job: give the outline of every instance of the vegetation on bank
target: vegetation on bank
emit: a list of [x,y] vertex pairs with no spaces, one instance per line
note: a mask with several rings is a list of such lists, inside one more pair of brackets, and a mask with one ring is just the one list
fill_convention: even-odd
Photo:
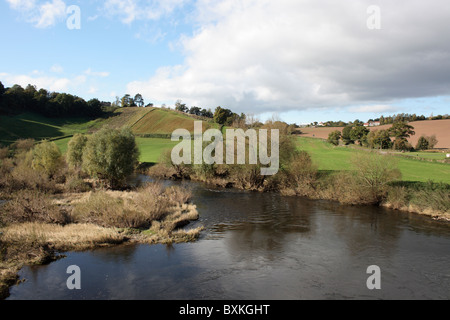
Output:
[[17,282],[17,272],[25,264],[40,264],[52,261],[62,252],[84,250],[130,242],[149,243],[167,243],[193,241],[199,237],[200,228],[188,230],[183,229],[189,222],[198,219],[197,207],[191,203],[191,192],[179,186],[165,187],[160,183],[149,183],[142,186],[134,186],[126,183],[126,178],[133,172],[139,155],[134,138],[126,129],[121,131],[104,129],[89,137],[77,135],[69,142],[67,154],[64,158],[55,143],[46,141],[36,145],[33,140],[19,140],[8,148],[0,148],[0,199],[7,201],[0,204],[0,299],[8,295],[9,287]]
[[[251,165],[204,164],[200,165],[172,165],[169,149],[162,157],[158,164],[149,169],[149,175],[165,178],[198,180],[224,187],[233,187],[248,190],[280,192],[285,195],[302,196],[314,199],[323,199],[335,201],[345,204],[360,204],[389,206],[393,208],[428,214],[447,220],[450,209],[450,185],[445,183],[421,183],[413,182],[402,184],[402,172],[416,172],[424,168],[438,178],[448,177],[449,165],[415,161],[364,149],[357,150],[342,147],[337,149],[323,141],[309,138],[309,147],[298,146],[298,138],[302,142],[307,140],[290,135],[287,124],[277,121],[269,122],[262,127],[267,129],[276,128],[280,130],[280,171],[275,176],[262,176],[260,172],[261,164]],[[399,202],[393,203],[401,191]],[[416,168],[409,168],[411,164]],[[424,182],[429,181],[425,177]],[[430,194],[427,198],[424,194]]]

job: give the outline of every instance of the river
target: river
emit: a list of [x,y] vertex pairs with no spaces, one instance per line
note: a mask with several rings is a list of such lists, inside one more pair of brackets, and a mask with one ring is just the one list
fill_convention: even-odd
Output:
[[[160,245],[126,245],[80,253],[66,253],[67,257],[45,266],[24,267],[20,272],[23,283],[12,288],[9,299],[64,299],[215,300],[281,300],[338,299],[450,299],[450,224],[433,221],[429,218],[376,207],[343,206],[325,201],[315,201],[294,197],[285,197],[275,194],[212,189],[200,184],[190,183],[193,193],[193,202],[197,204],[201,219],[189,227],[206,226],[198,242],[170,246]],[[81,290],[67,290],[66,281],[69,276],[66,272],[70,265],[79,265],[81,272]],[[381,290],[369,290],[366,284],[368,278],[367,267],[377,265],[381,271]]]

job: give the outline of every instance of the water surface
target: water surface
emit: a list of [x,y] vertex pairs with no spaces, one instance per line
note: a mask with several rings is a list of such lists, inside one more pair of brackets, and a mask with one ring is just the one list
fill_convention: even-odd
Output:
[[[197,204],[201,219],[189,227],[202,225],[206,228],[198,242],[171,246],[159,245],[127,245],[81,253],[66,253],[67,257],[47,266],[25,267],[19,275],[27,281],[11,289],[10,299],[153,299],[177,300],[226,299],[287,300],[310,299],[450,299],[450,224],[432,221],[428,218],[374,207],[348,207],[324,201],[313,201],[300,198],[232,190],[216,190],[192,183],[194,195],[193,201]],[[69,276],[66,271],[71,264],[81,267],[82,290],[67,290],[66,281]],[[367,268],[374,264],[381,268],[382,290],[367,290]]]

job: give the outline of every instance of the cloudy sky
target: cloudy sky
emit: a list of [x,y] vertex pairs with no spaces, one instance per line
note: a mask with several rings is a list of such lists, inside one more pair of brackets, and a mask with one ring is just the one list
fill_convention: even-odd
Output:
[[72,0],[0,0],[0,26],[2,33],[0,56],[0,80],[6,86],[31,84],[51,90],[75,94],[87,99],[94,97],[113,102],[116,96],[141,93],[147,103],[173,105],[178,98],[188,105],[205,108],[226,107],[236,112],[255,113],[263,120],[274,112],[289,123],[308,123],[314,121],[367,119],[401,112],[431,115],[450,113],[450,7],[447,0],[354,0],[153,0],[149,1],[133,0],[80,1]]

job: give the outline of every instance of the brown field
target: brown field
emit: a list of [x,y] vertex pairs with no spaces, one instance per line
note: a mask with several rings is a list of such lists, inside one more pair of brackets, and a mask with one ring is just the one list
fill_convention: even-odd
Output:
[[[446,149],[450,148],[450,119],[440,120],[419,121],[410,123],[415,129],[416,134],[409,139],[409,142],[414,146],[416,146],[418,139],[423,135],[431,136],[431,135],[435,134],[437,138],[438,142],[435,148],[442,149]],[[342,131],[343,128],[321,127],[317,128],[301,128],[302,135],[300,136],[307,137],[312,137],[324,139],[327,139],[330,132],[337,130]],[[370,128],[372,130],[389,129],[391,125],[382,126]]]

